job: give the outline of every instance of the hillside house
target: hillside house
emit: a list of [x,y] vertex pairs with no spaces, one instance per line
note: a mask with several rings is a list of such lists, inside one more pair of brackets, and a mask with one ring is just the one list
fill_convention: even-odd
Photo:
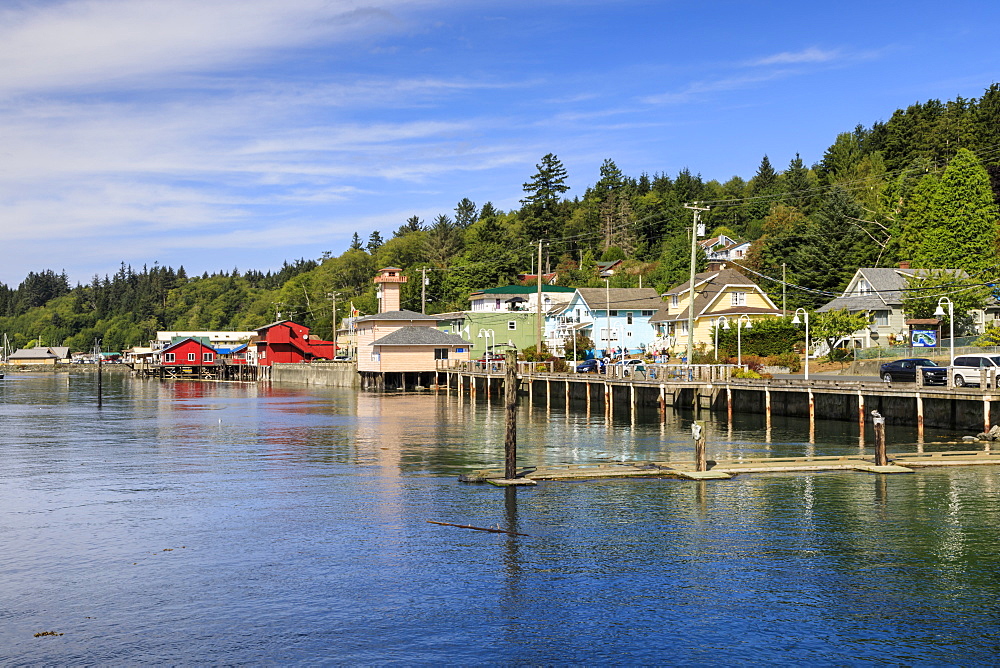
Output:
[[[846,309],[849,313],[866,313],[872,324],[867,328],[854,333],[843,343],[849,347],[871,348],[901,343],[908,338],[909,330],[903,304],[908,282],[911,278],[926,275],[930,270],[911,268],[905,260],[898,267],[880,268],[859,268],[841,295],[817,309],[817,313]],[[967,313],[973,320],[978,333],[982,333],[990,322],[1000,321],[1000,309],[995,298],[982,308]],[[969,276],[961,269],[942,270],[964,280]]]
[[727,262],[744,259],[751,245],[751,242],[740,242],[726,235],[720,235],[715,237],[699,241],[698,243],[705,253],[706,257],[709,262]]
[[[747,316],[751,321],[781,316],[782,312],[765,293],[762,289],[742,274],[720,263],[710,263],[710,270],[696,274],[693,293],[694,333],[694,346],[714,350],[714,327],[728,322],[730,327],[735,327],[741,316]],[[692,291],[689,281],[669,289],[663,296],[665,300],[660,309],[650,320],[657,329],[657,336],[653,343],[654,349],[665,349],[677,354],[686,352]]]

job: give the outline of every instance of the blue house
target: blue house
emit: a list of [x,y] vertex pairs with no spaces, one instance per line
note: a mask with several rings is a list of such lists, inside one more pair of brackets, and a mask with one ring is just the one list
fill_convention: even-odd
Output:
[[[546,318],[546,344],[554,354],[570,357],[574,355],[573,344],[575,333],[581,333],[590,338],[596,346],[596,354],[602,355],[609,349],[620,348],[631,354],[638,354],[650,348],[656,335],[655,329],[648,321],[664,303],[654,288],[578,288],[570,301],[565,307],[549,313]],[[576,350],[577,358],[584,358],[586,351]]]

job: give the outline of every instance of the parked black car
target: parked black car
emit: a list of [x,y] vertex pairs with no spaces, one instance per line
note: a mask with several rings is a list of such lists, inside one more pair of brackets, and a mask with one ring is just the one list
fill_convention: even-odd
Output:
[[879,371],[881,379],[887,383],[898,382],[916,382],[916,367],[923,367],[924,385],[947,385],[947,369],[926,358],[909,358],[889,362],[882,364]]
[[601,372],[604,368],[604,364],[602,360],[596,358],[592,358],[580,363],[576,368],[577,373],[596,372]]

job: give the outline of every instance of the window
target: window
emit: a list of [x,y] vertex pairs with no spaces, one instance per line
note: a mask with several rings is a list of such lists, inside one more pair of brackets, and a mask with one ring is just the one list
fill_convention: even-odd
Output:
[[654,315],[654,311],[652,310],[642,310],[640,314],[644,317],[650,317]]
[[164,362],[167,363],[174,363],[175,361],[175,354],[173,353],[165,353],[164,356]]
[[445,348],[434,348],[434,360],[443,360],[448,359],[449,349]]
[[858,282],[857,289],[857,293],[860,295],[865,295],[869,294],[873,292],[872,288],[870,284],[867,280],[862,279]]
[[196,361],[196,353],[188,353],[187,357],[187,361],[192,362]]
[[214,354],[210,352],[206,352],[204,353],[203,354],[203,362],[208,363],[209,363],[213,362],[214,356]]
[[509,330],[513,331],[517,329],[517,322],[515,321],[508,321],[507,325]]
[[746,292],[731,292],[731,306],[746,306]]
[[610,316],[613,317],[617,317],[618,315],[618,310],[610,310]]
[[677,295],[671,295],[671,300],[670,305],[676,308],[679,304],[679,296]]
[[500,310],[501,308],[501,301],[498,297],[495,301],[495,310]]
[[889,316],[890,312],[886,310],[880,310],[874,312],[874,321],[876,326],[885,327],[889,326]]
[[631,325],[632,323],[633,325],[633,312],[629,311],[626,316],[627,320],[627,324]]

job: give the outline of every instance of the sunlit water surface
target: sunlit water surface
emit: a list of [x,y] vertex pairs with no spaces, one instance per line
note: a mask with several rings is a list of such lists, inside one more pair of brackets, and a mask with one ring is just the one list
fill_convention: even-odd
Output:
[[[851,473],[745,475],[707,483],[655,480],[552,482],[515,490],[457,483],[458,474],[502,462],[503,418],[501,407],[444,394],[376,395],[337,390],[213,383],[140,381],[123,376],[105,376],[103,405],[97,408],[95,377],[84,374],[14,374],[0,381],[0,658],[3,664],[317,664],[356,663],[695,664],[775,663],[972,665],[997,662],[1000,655],[1000,469],[964,466],[890,477]],[[519,417],[521,463],[571,464],[690,457],[689,416],[624,415],[609,425],[602,414],[569,413],[537,404]],[[863,451],[856,425],[822,422],[810,444],[807,422],[777,420],[768,433],[760,416],[737,416],[734,426],[709,417],[709,455],[853,454]],[[890,450],[942,449],[954,435],[929,433],[920,447],[913,432],[891,428]],[[527,538],[433,525],[426,520],[514,528]]]

